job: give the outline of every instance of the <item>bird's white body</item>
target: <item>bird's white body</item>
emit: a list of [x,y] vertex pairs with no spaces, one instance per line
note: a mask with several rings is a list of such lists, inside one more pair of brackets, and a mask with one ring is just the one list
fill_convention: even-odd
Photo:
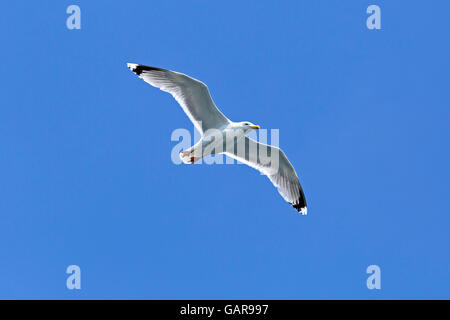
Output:
[[192,147],[180,153],[180,157],[183,162],[187,164],[191,164],[202,158],[212,154],[225,153],[228,148],[233,148],[236,144],[240,144],[247,133],[252,130],[252,125],[254,129],[256,126],[247,122],[239,123],[230,121],[229,123],[219,128],[209,129],[203,133],[203,135],[199,141]]

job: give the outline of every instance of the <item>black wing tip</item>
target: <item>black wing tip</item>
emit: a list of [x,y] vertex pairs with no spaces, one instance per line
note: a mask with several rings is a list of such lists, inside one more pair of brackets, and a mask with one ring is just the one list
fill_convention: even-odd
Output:
[[307,215],[307,207],[305,205],[297,204],[292,204],[293,207],[299,212],[303,215]]
[[164,69],[158,68],[156,67],[148,66],[137,64],[131,63],[127,63],[127,65],[130,70],[138,75],[141,75],[143,71],[167,71]]
[[295,209],[303,215],[307,215],[307,205],[304,197],[303,193],[300,194],[303,195],[303,196],[299,197],[299,199],[291,204]]
[[297,200],[291,203],[292,206],[299,212],[303,215],[307,215],[307,205],[304,193],[301,187],[299,186],[298,188],[299,196]]

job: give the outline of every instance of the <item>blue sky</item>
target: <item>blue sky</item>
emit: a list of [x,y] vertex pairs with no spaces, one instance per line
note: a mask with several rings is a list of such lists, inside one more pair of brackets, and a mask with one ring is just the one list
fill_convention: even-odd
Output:
[[[79,299],[338,299],[450,298],[449,215],[449,106],[450,45],[448,40],[450,3],[446,1],[195,1],[191,2],[171,1],[14,1],[3,7],[0,22],[1,45],[0,174],[0,298]],[[238,165],[174,165],[169,156],[176,143],[169,140],[173,129],[187,128],[193,133],[193,126],[172,97],[142,82],[125,67],[129,61],[183,72],[208,84],[216,104],[232,121],[248,121],[280,130],[280,144],[299,174],[309,205],[309,216],[301,216],[283,201],[268,179],[249,167]],[[79,264],[82,274],[82,290],[66,289],[66,266]],[[374,3],[381,7],[382,30],[366,29],[366,7]],[[366,267],[373,264],[381,266],[381,291],[366,289]],[[81,6],[81,30],[66,29],[66,8],[73,3]]]

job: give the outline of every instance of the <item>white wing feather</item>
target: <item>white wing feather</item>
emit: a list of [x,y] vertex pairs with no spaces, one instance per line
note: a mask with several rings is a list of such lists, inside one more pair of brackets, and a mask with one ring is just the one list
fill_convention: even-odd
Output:
[[[278,190],[282,197],[294,207],[298,211],[305,216],[307,213],[307,206],[305,196],[294,168],[293,167],[282,150],[276,147],[260,143],[248,137],[244,137],[245,147],[245,152],[240,155],[236,149],[232,152],[225,152],[226,155],[252,167],[258,170],[267,176],[273,184]],[[272,159],[271,163],[267,159]]]
[[181,73],[158,68],[129,63],[128,64],[129,69],[138,75],[142,79],[151,85],[171,94],[181,106],[190,119],[198,130],[202,133],[207,130],[212,128],[219,129],[225,126],[230,122],[218,109],[211,98],[208,88],[204,83]]

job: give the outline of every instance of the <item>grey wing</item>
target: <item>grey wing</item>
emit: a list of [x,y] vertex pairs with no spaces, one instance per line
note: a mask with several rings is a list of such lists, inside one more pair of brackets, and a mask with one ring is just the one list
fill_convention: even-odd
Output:
[[276,147],[260,143],[245,136],[242,145],[238,143],[234,150],[228,150],[224,153],[233,158],[258,170],[262,173],[266,175],[277,189],[283,198],[289,203],[299,212],[305,216],[307,213],[307,206],[305,196],[297,175],[293,167],[282,150]]
[[207,130],[213,128],[220,128],[228,124],[229,120],[218,110],[211,97],[208,88],[204,83],[181,73],[153,67],[129,63],[128,64],[129,69],[138,75],[142,79],[151,85],[171,94],[181,106],[190,119],[198,130],[202,133]]

